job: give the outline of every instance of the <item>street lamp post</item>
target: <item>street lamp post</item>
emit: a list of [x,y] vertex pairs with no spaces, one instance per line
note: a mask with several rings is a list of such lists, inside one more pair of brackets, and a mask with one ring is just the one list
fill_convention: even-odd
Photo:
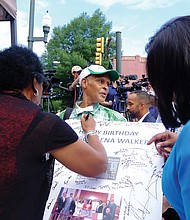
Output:
[[48,34],[50,30],[50,25],[51,27],[52,20],[48,13],[48,10],[47,13],[43,16],[42,21],[44,36],[42,37],[33,37],[34,25],[34,18],[35,4],[35,0],[31,0],[30,3],[30,11],[29,24],[29,28],[28,45],[28,49],[34,50],[33,49],[33,42],[36,41],[44,41],[42,42],[47,43]]

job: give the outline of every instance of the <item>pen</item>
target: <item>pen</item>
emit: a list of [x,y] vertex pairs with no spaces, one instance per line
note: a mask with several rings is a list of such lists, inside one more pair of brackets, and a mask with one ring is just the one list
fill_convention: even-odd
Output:
[[89,120],[88,119],[90,115],[90,113],[88,113],[85,119],[85,120]]

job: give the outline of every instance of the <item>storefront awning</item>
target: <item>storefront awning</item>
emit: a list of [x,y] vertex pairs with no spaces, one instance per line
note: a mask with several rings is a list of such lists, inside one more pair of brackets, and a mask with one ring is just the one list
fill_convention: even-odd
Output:
[[17,7],[16,0],[0,0],[0,21],[10,21],[14,19],[16,20],[17,14]]

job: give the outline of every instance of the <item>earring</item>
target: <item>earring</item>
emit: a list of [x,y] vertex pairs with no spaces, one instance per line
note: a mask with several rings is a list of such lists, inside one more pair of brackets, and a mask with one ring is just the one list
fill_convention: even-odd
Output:
[[39,94],[39,92],[36,88],[36,93],[35,91],[34,96],[36,96],[36,98]]

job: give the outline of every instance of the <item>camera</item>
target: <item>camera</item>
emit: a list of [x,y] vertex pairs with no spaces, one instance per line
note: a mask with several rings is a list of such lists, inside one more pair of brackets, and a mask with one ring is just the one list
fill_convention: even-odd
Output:
[[48,82],[49,83],[44,83],[43,88],[42,98],[41,105],[43,109],[49,112],[55,113],[54,107],[52,101],[53,100],[58,100],[64,97],[65,93],[64,90],[69,90],[66,88],[61,86],[61,82],[60,78],[56,77],[55,76],[56,70],[44,70],[44,76],[47,78]]
[[[139,77],[136,75],[129,75],[124,77],[123,81],[117,81],[118,86],[116,90],[119,101],[121,106],[124,106],[120,108],[123,109],[126,103],[127,99],[127,92],[130,92],[136,90],[142,90],[142,87],[147,87],[149,83],[148,80],[149,79],[144,76],[146,75],[142,75],[142,78],[137,81],[132,83],[131,86],[127,86],[128,83],[129,85],[129,80],[135,80]],[[125,110],[121,110],[123,111]]]
[[140,78],[138,81],[132,83],[131,86],[125,86],[123,85],[129,84],[129,80],[134,80],[138,78],[134,76],[136,75],[130,75],[125,77],[125,79],[124,83],[119,83],[119,85],[117,89],[118,94],[122,94],[123,93],[132,91],[137,90],[142,90],[142,87],[147,87],[149,83],[148,81],[148,77],[147,79],[143,73],[141,80]]
[[44,84],[43,87],[43,92],[46,93],[46,94],[51,92],[52,90],[52,88],[57,87],[59,87],[60,83],[61,83],[59,78],[58,78],[54,76],[56,72],[56,70],[45,70],[44,73],[44,75],[47,79],[48,80],[48,84]]
[[123,81],[117,81],[117,85],[118,85],[116,89],[116,95],[118,98],[118,104],[117,109],[114,109],[121,113],[123,113],[124,117],[125,115],[125,109],[127,98],[127,94],[126,87],[124,85],[129,83],[127,76]]

